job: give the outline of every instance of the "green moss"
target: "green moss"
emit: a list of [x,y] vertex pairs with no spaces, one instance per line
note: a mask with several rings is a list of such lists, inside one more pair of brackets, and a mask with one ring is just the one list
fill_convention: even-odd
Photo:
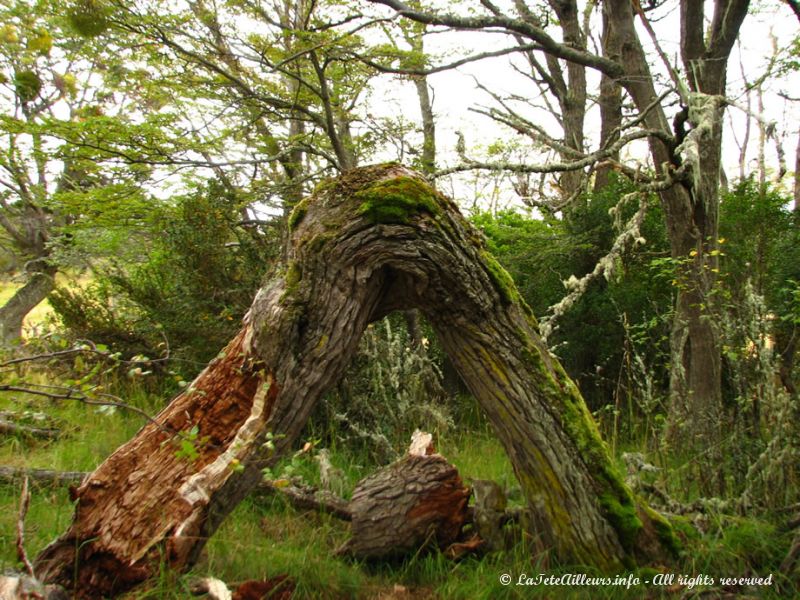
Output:
[[669,521],[673,531],[673,533],[679,534],[680,538],[690,541],[695,541],[699,540],[701,536],[698,530],[692,523],[690,519],[684,516],[676,515],[671,517]]
[[319,233],[308,239],[302,240],[300,246],[307,246],[309,252],[316,254],[320,252],[329,241],[335,237],[332,233]]
[[553,401],[562,418],[562,425],[577,447],[583,460],[601,487],[598,491],[599,504],[605,516],[617,532],[621,544],[626,551],[630,552],[643,525],[638,516],[636,501],[616,467],[594,421],[577,388],[555,360],[549,367],[533,342],[523,330],[518,330],[521,339],[523,356],[543,390]]
[[305,216],[308,208],[309,198],[305,198],[298,203],[293,209],[288,218],[288,224],[290,231],[294,231],[298,226]]
[[337,186],[338,180],[337,178],[326,178],[316,185],[313,191],[313,195],[317,195],[322,194],[331,190]]
[[[567,380],[568,387],[565,391],[563,407],[563,425],[580,450],[582,456],[589,466],[590,471],[596,474],[596,479],[603,487],[598,499],[605,515],[617,532],[622,546],[629,552],[633,549],[637,536],[643,525],[637,514],[636,501],[613,462],[607,447],[603,441],[595,422],[573,383]],[[566,379],[567,375],[560,371],[560,365],[556,370]]]
[[435,215],[440,213],[436,195],[431,187],[416,178],[401,176],[373,184],[355,193],[355,198],[361,202],[357,213],[364,216],[373,223],[391,223],[400,224],[407,223],[413,217],[424,212]]
[[610,490],[599,496],[599,503],[603,510],[605,516],[616,531],[621,544],[626,551],[630,553],[633,550],[636,538],[643,526],[642,522],[638,517],[635,506],[621,498]]
[[664,516],[647,506],[644,506],[644,510],[649,518],[658,537],[662,545],[670,551],[675,557],[679,556],[682,550],[682,544],[675,532],[671,524]]
[[489,252],[481,249],[480,256],[484,263],[495,287],[506,304],[510,304],[515,302],[519,302],[521,298],[517,289],[511,276]]
[[296,261],[292,261],[288,267],[284,277],[285,287],[285,291],[282,297],[293,295],[302,279],[302,269]]

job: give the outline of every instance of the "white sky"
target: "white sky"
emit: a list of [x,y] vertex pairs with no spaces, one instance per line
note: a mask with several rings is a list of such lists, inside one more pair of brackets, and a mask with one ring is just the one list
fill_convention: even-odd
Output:
[[[493,100],[476,87],[473,77],[492,90],[534,98],[538,92],[530,81],[526,81],[511,69],[509,57],[499,57],[463,66],[455,70],[431,75],[428,80],[434,92],[434,108],[437,118],[437,145],[439,166],[450,166],[459,163],[455,150],[457,131],[464,132],[468,150],[478,145],[485,147],[497,140],[510,141],[519,136],[500,128],[488,118],[470,111],[471,107],[492,105]],[[743,69],[748,81],[752,82],[764,72],[773,52],[771,35],[775,36],[779,50],[785,49],[798,32],[798,22],[787,6],[776,0],[755,0],[742,29],[740,39],[730,58],[728,72],[728,97],[745,106]],[[790,172],[794,167],[794,157],[797,140],[800,103],[787,101],[780,92],[800,99],[800,74],[794,73],[789,76],[768,79],[764,86],[765,119],[776,122]],[[445,63],[461,56],[513,46],[513,40],[506,36],[473,32],[430,33],[426,38],[426,50],[432,54],[446,56],[439,63]],[[397,78],[386,75],[381,77],[372,92],[371,113],[389,116],[403,115],[407,119],[418,123],[420,118],[416,93],[411,83],[400,84]],[[680,67],[678,1],[651,16],[661,47],[674,65]],[[734,181],[739,175],[739,151],[736,140],[743,139],[746,120],[744,111],[729,107],[727,111],[723,162],[728,177]],[[556,138],[561,137],[558,125],[545,111],[531,108],[525,114],[533,121],[547,128]],[[747,154],[748,171],[757,170],[758,126],[753,120]],[[664,73],[647,33],[640,27],[640,38],[651,59],[651,67],[655,73]],[[597,111],[590,111],[586,120],[587,140],[597,139],[600,123]],[[768,167],[777,170],[777,157],[773,141],[768,141],[766,153]],[[641,143],[629,149],[635,159],[648,160],[645,144]],[[588,70],[590,94],[596,91],[599,76]],[[457,195],[472,193],[463,181],[455,190]],[[596,10],[593,31],[600,32],[599,17]],[[526,163],[542,162],[542,158],[527,155]],[[756,94],[752,93],[753,111],[758,113]],[[489,172],[477,172],[481,177],[492,178]],[[454,6],[453,12],[464,14],[464,10]],[[786,186],[792,185],[788,176],[783,179]],[[713,14],[708,1],[707,15]],[[552,34],[559,35],[556,27]]]

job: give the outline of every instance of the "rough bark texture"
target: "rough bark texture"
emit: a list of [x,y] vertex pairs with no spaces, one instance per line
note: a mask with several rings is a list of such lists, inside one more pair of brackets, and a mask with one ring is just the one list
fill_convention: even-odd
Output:
[[[619,79],[644,117],[643,122],[650,129],[663,132],[665,139],[655,136],[649,139],[652,159],[658,169],[668,172],[680,165],[682,160],[691,160],[691,178],[661,192],[661,202],[665,215],[672,256],[681,265],[671,341],[670,397],[671,401],[669,439],[672,446],[690,455],[711,451],[712,463],[722,427],[720,344],[710,309],[718,264],[718,220],[722,121],[728,57],[748,8],[747,0],[717,1],[706,42],[703,2],[681,0],[681,55],[689,85],[684,95],[692,140],[685,139],[682,132],[676,131],[678,147],[666,141],[672,133],[657,94],[644,51],[636,34],[632,4],[626,0],[607,0],[603,5],[612,36],[608,57],[624,66],[625,76]],[[711,486],[712,469],[704,468],[697,475],[704,492],[720,491],[723,477]]]
[[[603,72],[601,76],[598,102],[601,120],[600,146],[605,148],[614,144],[619,138],[622,125],[622,89],[619,84]],[[609,15],[604,11],[602,15],[602,48],[604,56],[609,57],[610,53],[614,53],[619,44],[615,38],[616,34],[613,28],[609,26]],[[595,172],[594,191],[598,192],[608,185],[610,174],[613,170],[613,162],[606,161],[597,167]],[[609,157],[609,161],[619,162],[619,152],[616,152]]]
[[468,517],[467,505],[470,492],[463,484],[456,469],[439,455],[409,455],[361,480],[354,491],[349,507],[352,514],[351,537],[338,552],[362,559],[376,559],[401,556],[427,545],[437,546],[443,549],[457,540]]
[[[36,570],[47,581],[62,582],[91,598],[125,589],[156,572],[161,557],[177,568],[188,568],[222,520],[261,478],[260,471],[296,440],[318,398],[339,379],[368,323],[396,310],[417,308],[427,317],[457,369],[486,412],[507,452],[528,502],[536,536],[564,559],[611,569],[636,560],[661,560],[676,544],[671,528],[663,519],[636,501],[618,473],[578,390],[540,340],[537,323],[506,272],[485,249],[483,239],[459,214],[454,204],[431,188],[419,175],[395,164],[357,169],[320,186],[313,196],[298,205],[288,221],[292,230],[287,269],[258,292],[240,333],[191,385],[133,439],[114,453],[77,489],[75,518],[69,529],[38,556]],[[197,456],[175,450],[193,438]],[[273,432],[274,453],[265,446],[267,431]]]
[[24,319],[28,313],[44,300],[54,288],[55,282],[55,269],[46,267],[44,271],[33,273],[27,283],[16,292],[0,309],[0,343],[5,346],[13,345],[21,338]]

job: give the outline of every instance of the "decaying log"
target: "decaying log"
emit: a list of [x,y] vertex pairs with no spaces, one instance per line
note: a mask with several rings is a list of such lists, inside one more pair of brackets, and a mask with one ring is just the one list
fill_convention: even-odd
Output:
[[507,499],[504,491],[498,483],[490,480],[472,480],[472,487],[474,499],[473,518],[473,523],[477,534],[485,541],[485,545],[488,550],[504,550],[507,544],[503,528],[507,520],[506,510],[507,506]]
[[510,458],[526,500],[536,536],[563,560],[612,570],[632,562],[665,561],[677,542],[669,523],[635,499],[614,465],[579,391],[539,338],[538,324],[507,273],[487,251],[482,236],[463,219],[454,203],[433,189],[421,176],[396,164],[353,169],[318,188],[313,196],[298,204],[291,216],[286,268],[259,291],[239,333],[183,393],[102,464],[75,490],[76,512],[69,529],[39,555],[34,566],[38,575],[87,597],[111,596],[157,573],[165,559],[173,568],[186,569],[195,561],[208,538],[242,498],[258,484],[262,472],[297,440],[317,400],[334,385],[351,359],[366,325],[396,310],[419,308],[431,325],[454,366],[482,406]]
[[[259,492],[269,494],[282,494],[292,506],[299,510],[313,510],[329,513],[343,520],[350,520],[351,515],[347,507],[348,501],[325,490],[318,490],[311,486],[305,486],[290,482],[286,485],[280,485],[265,479],[256,488]],[[17,483],[27,477],[34,482],[49,485],[79,485],[90,472],[55,471],[40,469],[29,469],[17,467],[0,466],[0,483]]]
[[357,484],[349,506],[352,515],[351,538],[336,552],[362,559],[373,559],[402,556],[428,545],[444,548],[457,541],[468,516],[467,507],[470,491],[462,482],[457,469],[441,456],[436,454],[429,455],[409,454],[400,460],[377,471]]
[[208,577],[203,577],[195,580],[189,583],[189,590],[192,594],[197,595],[204,594],[210,600],[232,600],[232,595],[226,583],[216,578]]
[[206,577],[197,579],[190,583],[189,588],[190,592],[196,595],[205,594],[209,600],[288,600],[292,597],[296,584],[286,575],[280,575],[267,580],[253,580],[240,583],[232,594],[226,583],[216,578]]
[[4,418],[0,418],[0,435],[13,435],[23,437],[28,437],[44,439],[54,439],[60,436],[61,432],[57,429],[45,428],[41,428],[18,424]]
[[0,466],[0,483],[14,483],[21,481],[27,477],[34,482],[44,484],[76,485],[81,483],[88,474],[87,472],[57,471],[43,469],[32,469],[17,467]]
[[265,481],[258,487],[258,491],[274,493],[283,495],[293,507],[299,510],[310,510],[328,513],[338,518],[349,521],[352,515],[347,501],[327,490],[317,490],[310,486],[304,486],[293,483],[286,485],[277,485],[273,482]]
[[69,596],[65,590],[60,586],[56,585],[46,585],[35,579],[26,575],[0,575],[0,600],[69,600]]

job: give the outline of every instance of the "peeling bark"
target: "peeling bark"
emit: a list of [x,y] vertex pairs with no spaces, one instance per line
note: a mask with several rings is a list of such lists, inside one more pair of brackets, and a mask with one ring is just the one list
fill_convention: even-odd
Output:
[[[338,381],[368,323],[397,310],[417,308],[425,315],[460,374],[484,408],[510,458],[527,500],[535,536],[563,559],[613,569],[632,562],[663,561],[677,543],[667,522],[636,500],[619,475],[577,388],[539,339],[537,323],[506,272],[486,251],[482,238],[459,214],[456,206],[415,173],[395,164],[353,170],[320,186],[313,196],[298,205],[289,220],[292,230],[286,271],[259,291],[238,335],[190,386],[129,442],[114,453],[75,491],[76,513],[69,529],[41,553],[34,567],[46,581],[63,583],[83,597],[113,595],[157,573],[161,558],[177,569],[187,569],[226,515],[261,480],[261,469],[269,465],[296,440],[319,397]],[[181,451],[192,440],[195,456]],[[271,431],[274,450],[264,443]]]

